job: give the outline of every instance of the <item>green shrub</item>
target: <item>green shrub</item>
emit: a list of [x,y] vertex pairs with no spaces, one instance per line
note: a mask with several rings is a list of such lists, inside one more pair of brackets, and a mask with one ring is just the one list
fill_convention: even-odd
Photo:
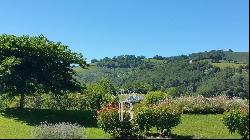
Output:
[[177,87],[171,87],[166,90],[167,95],[174,97],[177,97],[181,95],[181,93],[178,89]]
[[0,95],[0,111],[5,109],[6,107],[5,101],[3,96]]
[[[25,101],[25,106],[26,108],[43,109],[63,110],[87,110],[88,108],[86,96],[78,93],[69,93],[62,95],[46,94],[36,93],[38,94],[34,94],[34,96],[26,96]],[[17,102],[18,104],[18,100],[16,100]]]
[[154,104],[160,101],[160,100],[164,100],[167,96],[167,94],[163,92],[159,91],[155,91],[157,92],[149,92],[149,93],[145,95],[145,103],[148,104]]
[[2,94],[2,96],[0,92],[0,111],[3,110],[4,110],[9,107],[9,103],[10,105],[13,99],[8,96],[7,94]]
[[[110,94],[97,95],[93,93],[94,94],[88,93],[90,94],[71,93],[68,93],[63,95],[45,94],[41,93],[37,93],[32,96],[26,96],[25,99],[25,108],[42,109],[63,110],[96,110],[100,108],[101,106],[105,105],[110,102],[114,102],[117,100],[115,96]],[[15,96],[10,99],[2,96],[0,96],[0,110],[6,108],[14,108],[19,106],[19,102],[20,98],[19,96]]]
[[118,138],[133,137],[135,132],[131,122],[129,120],[129,114],[124,113],[126,114],[124,116],[124,120],[122,123],[119,119],[119,115],[118,110],[117,108],[111,108],[113,109],[109,109],[102,111],[100,111],[97,119],[98,121],[98,126],[102,128],[105,132],[111,134],[114,138]]
[[233,109],[225,113],[225,115],[223,119],[224,121],[224,123],[231,133],[236,132],[237,132],[241,135],[243,139],[249,139],[249,108],[247,107],[239,109]]
[[0,111],[5,109],[7,107],[4,100],[2,96],[0,96]]
[[144,134],[147,133],[151,128],[156,127],[160,134],[165,136],[171,134],[171,129],[176,126],[181,122],[181,114],[178,108],[173,108],[169,106],[154,106],[148,107],[150,106],[146,106],[138,108],[137,108],[135,112],[135,122],[138,126],[141,131],[144,131],[140,133]]
[[88,108],[87,101],[87,97],[85,95],[72,93],[70,94],[66,94],[65,100],[64,104],[66,109],[69,110],[86,110]]
[[82,128],[77,124],[72,124],[63,122],[61,123],[56,124],[52,124],[45,122],[43,123],[40,124],[42,125],[39,125],[35,132],[35,138],[38,139],[80,139],[85,138],[83,128]]
[[114,96],[115,90],[110,80],[104,78],[100,80],[93,84],[91,84],[87,85],[86,95],[87,97],[87,102],[90,108],[91,109],[96,111],[100,109],[101,107],[106,105],[110,102],[114,102],[118,99]]

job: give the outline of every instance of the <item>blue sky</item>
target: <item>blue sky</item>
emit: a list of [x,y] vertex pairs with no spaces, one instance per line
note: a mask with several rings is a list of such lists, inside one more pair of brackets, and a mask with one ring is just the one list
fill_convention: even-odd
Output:
[[248,0],[0,0],[0,34],[29,35],[33,36],[43,34],[49,39],[57,42],[58,41],[70,46],[73,51],[80,52],[86,57],[88,61],[94,58],[100,59],[106,56],[111,57],[118,55],[125,54],[143,55],[147,57],[151,57],[157,54],[164,56],[171,56],[183,54],[189,54],[193,52],[206,51],[217,49],[222,49],[226,50],[230,48],[236,51],[248,51],[249,41],[249,4]]

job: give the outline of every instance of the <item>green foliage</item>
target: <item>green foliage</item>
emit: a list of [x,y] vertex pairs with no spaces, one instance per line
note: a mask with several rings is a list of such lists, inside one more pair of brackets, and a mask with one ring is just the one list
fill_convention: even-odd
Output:
[[208,52],[193,53],[190,55],[188,56],[191,58],[195,60],[211,59],[216,62],[216,61],[221,60],[225,57],[225,54],[223,50],[212,50]]
[[26,96],[25,103],[26,101],[26,105],[25,107],[29,108],[40,109],[44,109],[63,110],[85,110],[89,108],[89,105],[88,107],[86,96],[78,93],[79,94],[73,93],[68,93],[61,96],[60,95],[48,94],[34,94],[34,96]]
[[137,56],[137,57],[134,55],[120,55],[122,56],[113,57],[112,59],[107,57],[104,57],[106,58],[100,60],[97,64],[97,66],[103,67],[114,68],[132,68],[137,67],[143,63],[143,59],[146,57],[142,56]]
[[11,71],[12,71],[14,66],[20,64],[20,62],[21,64],[20,59],[18,59],[12,56],[8,57],[5,57],[7,58],[1,60],[2,62],[0,64],[0,79],[7,78],[9,75],[10,77]]
[[31,94],[37,92],[43,92],[64,93],[68,91],[79,91],[83,89],[82,85],[74,78],[75,73],[71,67],[71,64],[79,64],[83,69],[86,65],[86,62],[81,54],[74,53],[67,46],[60,43],[61,42],[56,43],[47,39],[47,38],[42,35],[36,37],[22,36],[18,37],[13,35],[7,35],[3,34],[5,35],[0,35],[0,92],[6,92],[11,93],[15,95],[21,94],[20,107],[22,108],[24,105],[24,95]]
[[146,134],[150,128],[155,127],[160,131],[161,135],[165,136],[170,134],[171,128],[179,124],[180,122],[180,113],[177,108],[172,108],[163,106],[153,107],[143,106],[137,107],[137,108],[134,112],[135,118],[130,121],[129,120],[130,118],[128,113],[124,113],[124,120],[122,123],[119,119],[118,106],[113,104],[109,104],[108,106],[103,108],[99,111],[98,112],[98,123],[101,128],[106,132],[107,132],[116,138],[144,138],[150,135]]
[[12,99],[9,95],[8,97],[9,94],[5,94],[7,93],[3,94],[0,94],[0,111],[4,110],[9,107],[10,107],[10,105],[13,101],[13,97]]
[[233,61],[235,61],[241,63],[249,64],[249,52],[232,52],[228,51],[230,52],[225,52],[225,59],[230,62]]
[[138,126],[141,131],[147,132],[151,129],[150,128],[156,127],[160,132],[160,134],[165,136],[171,134],[171,129],[176,126],[181,122],[181,117],[180,112],[177,108],[173,108],[169,106],[155,106],[151,107],[145,106],[144,107],[138,108],[136,109],[135,116],[135,122]]
[[5,109],[7,105],[6,104],[3,96],[0,96],[0,111]]
[[150,92],[144,96],[145,98],[145,103],[148,104],[154,104],[161,100],[162,100],[166,99],[167,95],[166,93],[160,91],[156,91],[154,92]]
[[224,119],[224,123],[231,133],[236,132],[237,132],[241,135],[243,139],[249,139],[249,108],[247,107],[248,108],[234,109],[233,109],[225,113]]
[[[173,97],[177,97],[185,95],[202,95],[208,97],[222,95],[226,95],[231,97],[235,96],[243,98],[249,98],[248,81],[249,69],[248,65],[244,64],[227,63],[228,61],[226,57],[230,53],[232,53],[240,59],[248,61],[247,57],[248,53],[244,53],[230,52],[218,50],[218,51],[213,50],[209,52],[204,52],[192,54],[188,56],[183,56],[166,57],[156,56],[153,58],[144,58],[141,60],[137,60],[137,57],[129,57],[121,56],[113,58],[105,58],[105,63],[112,63],[113,66],[108,67],[100,65],[96,67],[92,66],[89,70],[78,71],[78,75],[77,78],[84,83],[93,83],[97,81],[102,77],[108,78],[116,88],[132,89],[139,93],[143,93],[144,94],[151,91],[155,91],[159,90],[169,92]],[[224,66],[231,66],[220,68],[214,65],[215,63],[211,63],[211,61],[222,62],[217,65]],[[119,67],[127,62],[126,67]],[[100,63],[104,63],[104,59]],[[193,63],[189,63],[191,59]],[[236,75],[240,75],[238,79]],[[134,66],[129,66],[130,64]]]
[[180,92],[178,89],[179,88],[173,87],[171,87],[166,90],[167,95],[174,97],[176,97],[180,96],[181,93]]
[[249,64],[249,53],[247,52],[233,52],[230,48],[229,51],[217,50],[212,50],[208,52],[205,52],[193,53],[190,55],[188,56],[192,59],[197,60],[202,60],[209,59],[214,62],[219,62],[219,60],[223,60],[228,62],[241,63]]
[[215,74],[214,77],[212,77],[204,81],[202,85],[197,88],[197,94],[199,94],[208,97],[216,96],[221,95],[226,95],[232,97],[236,96],[239,97],[244,98],[248,98],[249,96],[248,84],[245,84],[248,82],[249,84],[249,79],[248,77],[249,73],[248,69],[244,69],[244,72],[242,69],[242,72],[239,72],[239,69],[227,68]]
[[98,126],[102,128],[105,132],[110,134],[111,135],[115,138],[129,137],[133,137],[135,132],[134,133],[134,129],[130,121],[129,120],[129,115],[127,114],[124,115],[124,120],[122,123],[119,119],[119,115],[117,107],[112,109],[108,109],[99,113],[97,120],[98,120]]
[[36,129],[36,133],[35,138],[38,139],[80,139],[85,138],[83,129],[77,124],[74,124],[62,122],[57,124],[52,124],[45,122],[44,122],[39,125],[37,131]]
[[87,97],[87,102],[91,109],[96,110],[100,109],[103,106],[110,102],[116,102],[118,97],[114,96],[115,92],[115,89],[111,83],[108,79],[101,79],[101,80],[94,84],[87,85],[86,95]]

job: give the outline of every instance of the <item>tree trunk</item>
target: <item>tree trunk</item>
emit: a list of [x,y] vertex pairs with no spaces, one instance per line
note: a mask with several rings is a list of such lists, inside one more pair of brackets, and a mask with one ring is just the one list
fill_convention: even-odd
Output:
[[25,97],[24,93],[20,93],[20,107],[19,105],[20,110],[23,110],[24,108],[24,103],[25,105],[24,101]]

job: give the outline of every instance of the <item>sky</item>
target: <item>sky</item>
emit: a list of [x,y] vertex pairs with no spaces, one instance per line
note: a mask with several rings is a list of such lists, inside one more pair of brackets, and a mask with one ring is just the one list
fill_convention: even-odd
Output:
[[49,40],[62,43],[69,46],[71,50],[82,54],[89,61],[94,58],[99,59],[106,57],[111,57],[124,54],[141,55],[148,57],[152,57],[156,55],[167,56],[174,56],[183,54],[187,55],[196,52],[223,49],[221,50],[245,51],[249,52],[249,0],[0,0],[0,34],[26,35],[35,36],[42,34],[46,36]]

